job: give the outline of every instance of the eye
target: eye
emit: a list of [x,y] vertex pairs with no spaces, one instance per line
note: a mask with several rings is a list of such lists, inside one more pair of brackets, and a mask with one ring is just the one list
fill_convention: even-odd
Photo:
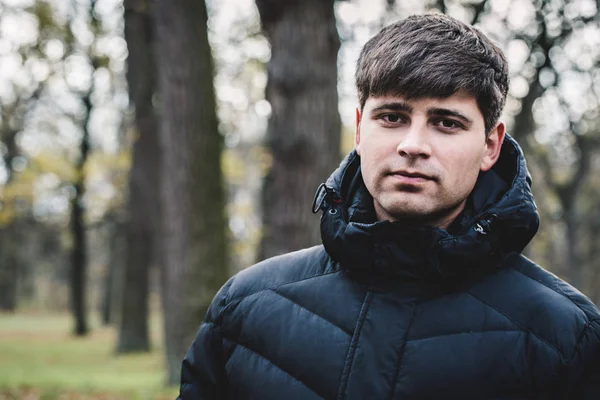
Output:
[[433,123],[439,127],[446,129],[452,129],[463,128],[462,124],[461,124],[454,120],[450,119],[441,119]]
[[403,120],[402,116],[401,116],[398,114],[385,114],[380,117],[385,123],[392,124],[396,124],[402,122]]

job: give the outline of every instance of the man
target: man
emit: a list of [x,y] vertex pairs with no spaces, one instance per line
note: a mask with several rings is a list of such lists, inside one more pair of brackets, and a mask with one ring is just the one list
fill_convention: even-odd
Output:
[[355,148],[318,191],[313,208],[322,210],[321,225],[323,245],[266,260],[232,277],[217,294],[183,364],[180,399],[362,399],[600,399],[600,313],[584,295],[520,254],[537,230],[539,220],[523,155],[517,143],[505,134],[505,126],[499,119],[508,89],[507,63],[501,51],[478,31],[445,15],[414,16],[385,28],[365,45],[358,61],[356,79],[360,105],[356,119]]

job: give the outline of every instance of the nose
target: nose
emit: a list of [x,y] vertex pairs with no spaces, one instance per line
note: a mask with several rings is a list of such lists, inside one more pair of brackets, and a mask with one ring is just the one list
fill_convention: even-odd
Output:
[[407,158],[427,158],[431,156],[431,147],[428,141],[428,137],[427,126],[413,122],[406,132],[401,138],[401,140],[397,147],[397,151],[400,156]]

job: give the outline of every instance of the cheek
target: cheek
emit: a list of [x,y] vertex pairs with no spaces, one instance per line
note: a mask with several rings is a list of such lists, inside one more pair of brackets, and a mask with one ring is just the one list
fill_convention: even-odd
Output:
[[364,182],[367,188],[371,192],[376,191],[376,186],[378,186],[380,180],[379,176],[379,172],[381,167],[377,153],[372,150],[375,150],[367,146],[362,149],[361,162],[361,171]]
[[390,146],[389,141],[386,141],[379,137],[371,137],[366,141],[361,144],[361,158],[372,169],[377,169],[387,158],[396,156],[395,150],[396,146]]
[[370,189],[375,178],[376,176],[376,164],[369,158],[365,158],[361,157],[361,172],[365,183]]
[[482,160],[482,155],[472,151],[470,152],[458,151],[448,158],[446,165],[450,166],[446,170],[454,184],[462,187],[471,185],[475,182],[479,173]]

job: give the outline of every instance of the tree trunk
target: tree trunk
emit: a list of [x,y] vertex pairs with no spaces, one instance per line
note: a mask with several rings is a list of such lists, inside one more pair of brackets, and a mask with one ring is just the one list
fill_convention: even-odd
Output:
[[162,247],[162,289],[165,324],[165,339],[169,384],[178,383],[182,360],[215,293],[229,275],[226,266],[226,222],[224,206],[224,193],[220,163],[222,139],[218,132],[213,83],[213,65],[207,35],[207,11],[204,1],[192,0],[157,0],[155,4],[156,38],[156,60],[160,106],[160,125],[159,138],[162,160],[160,177],[162,234],[160,239]]
[[117,308],[120,301],[119,297],[118,282],[121,280],[119,275],[123,272],[123,263],[124,254],[120,253],[121,242],[124,242],[123,235],[120,230],[124,229],[120,216],[121,212],[118,210],[113,210],[106,215],[104,219],[104,228],[103,239],[105,240],[108,253],[103,285],[102,298],[99,309],[102,324],[106,326],[118,324],[117,316],[120,312]]
[[85,211],[83,198],[85,193],[85,173],[84,168],[89,152],[89,136],[88,125],[92,107],[91,100],[92,87],[84,97],[83,101],[86,108],[86,116],[82,124],[83,135],[81,140],[79,160],[77,161],[76,168],[77,177],[74,184],[75,194],[71,202],[71,210],[70,227],[73,243],[71,253],[71,280],[70,284],[71,294],[71,309],[74,320],[74,334],[77,336],[85,336],[88,332],[87,313],[86,309],[87,275],[87,245],[84,216],[85,218]]
[[30,255],[35,253],[39,254],[40,249],[39,245],[41,241],[41,237],[44,233],[44,229],[38,225],[29,211],[28,215],[21,215],[11,222],[13,232],[12,233],[17,253],[14,257],[17,259],[17,302],[26,306],[31,305],[35,298],[36,291],[35,278],[38,271],[38,264],[35,258],[31,258]]
[[[14,217],[5,224],[0,230],[0,310],[9,311],[15,311],[18,300],[18,282],[20,273],[29,273],[30,269],[24,272],[21,254],[23,247],[20,242],[24,236],[22,222],[25,217],[16,213]],[[5,148],[2,157],[6,174],[5,188],[11,184],[14,178],[14,172],[12,168],[13,160],[22,155],[17,143],[17,136],[24,128],[28,112],[39,98],[44,86],[40,83],[31,95],[25,98],[19,96],[13,104],[3,104],[0,108],[0,138]],[[17,206],[5,202],[2,207],[13,209]],[[13,199],[14,203],[19,199]]]
[[13,230],[14,225],[11,223],[0,230],[0,311],[14,312],[17,305],[17,288],[18,266],[18,245],[13,238]]
[[[576,150],[579,154],[579,158],[575,165],[575,169],[569,181],[565,184],[560,185],[555,183],[554,187],[560,201],[563,210],[566,227],[567,253],[568,258],[565,265],[568,269],[567,275],[569,282],[578,289],[583,290],[583,270],[582,259],[580,251],[579,235],[582,229],[579,219],[578,202],[577,202],[580,192],[591,169],[592,154],[594,154],[594,141],[574,129],[575,125],[572,123],[572,132]],[[545,163],[549,164],[549,160]]]
[[107,271],[103,305],[103,322],[106,324],[120,324],[121,304],[123,300],[123,284],[125,272],[126,244],[125,224],[119,216],[114,216],[110,219],[108,245],[110,254]]
[[586,266],[589,274],[589,287],[588,291],[591,298],[597,306],[600,305],[600,268],[597,267],[600,259],[600,249],[597,243],[597,241],[600,236],[600,213],[596,212],[594,206],[594,211],[591,212],[588,221],[589,228],[586,236],[587,236]]
[[152,45],[152,19],[149,0],[125,0],[125,35],[129,51],[127,78],[130,98],[135,107],[136,140],[133,145],[133,160],[129,180],[127,239],[123,297],[121,301],[121,319],[117,352],[122,353],[130,352],[149,351],[150,347],[148,324],[149,312],[148,296],[149,288],[149,271],[151,264],[155,261],[156,225],[159,214],[158,195],[159,152],[155,118],[152,100],[155,90],[154,67]]
[[[0,311],[15,312],[17,305],[17,288],[20,263],[21,259],[20,254],[21,248],[16,238],[18,230],[16,220],[22,217],[15,215],[0,230]],[[7,175],[5,187],[9,186],[13,180],[14,174],[12,167],[12,162],[20,153],[16,141],[16,137],[20,129],[15,129],[10,126],[11,115],[15,113],[16,107],[10,110],[2,109],[2,122],[1,131],[2,142],[6,150],[3,156],[4,165]],[[24,123],[24,116],[15,119],[21,128]],[[15,205],[5,203],[2,207],[10,207],[14,209]]]
[[73,246],[71,256],[72,267],[71,274],[71,308],[74,320],[74,335],[81,336],[88,334],[88,330],[86,310],[86,280],[87,274],[86,251],[86,241],[84,221],[84,211],[82,203],[83,199],[84,187],[83,182],[77,182],[75,185],[75,197],[71,203],[71,218],[70,225],[73,242]]
[[270,0],[256,0],[263,28],[271,44],[271,59],[268,65],[268,83],[265,96],[273,108],[268,128],[268,145],[272,155],[272,164],[263,185],[263,238],[258,256],[262,259],[317,244],[320,240],[318,217],[311,213],[311,202],[318,185],[326,180],[339,163],[341,124],[338,108],[337,79],[337,58],[340,42],[336,27],[333,0],[280,1]]
[[566,227],[566,233],[565,231],[567,249],[565,262],[567,278],[570,284],[583,291],[582,284],[582,267],[578,249],[579,246],[578,235],[580,227],[577,218],[577,213],[574,204],[565,204],[564,213],[564,219]]
[[115,271],[114,265],[109,261],[106,266],[106,274],[104,277],[103,297],[102,299],[100,308],[101,320],[103,326],[107,326],[112,324],[114,320],[114,316],[112,312],[114,305],[113,299],[115,295],[114,291]]

